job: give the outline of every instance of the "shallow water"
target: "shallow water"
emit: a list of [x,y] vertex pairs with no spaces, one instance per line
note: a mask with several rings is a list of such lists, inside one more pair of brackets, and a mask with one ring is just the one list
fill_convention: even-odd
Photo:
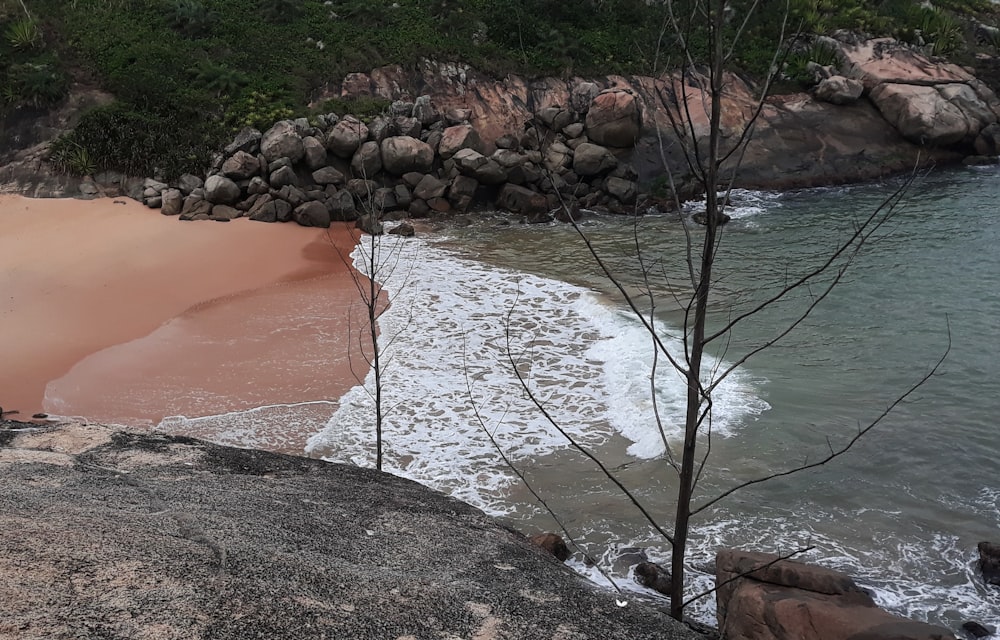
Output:
[[[693,592],[711,586],[711,576],[697,575],[718,546],[740,546],[779,553],[814,545],[807,558],[853,573],[893,611],[957,628],[964,619],[1000,624],[1000,606],[974,573],[975,543],[1000,536],[998,454],[997,346],[1000,342],[1000,228],[993,209],[1000,191],[994,169],[932,174],[911,187],[905,206],[868,243],[832,294],[795,332],[739,368],[715,396],[711,461],[701,479],[697,503],[747,479],[822,457],[872,420],[931,367],[952,340],[951,352],[938,375],[902,403],[847,455],[819,469],[744,490],[699,515],[692,543]],[[410,244],[419,286],[408,286],[406,323],[387,313],[382,330],[401,335],[390,383],[394,412],[387,435],[390,468],[509,518],[522,528],[552,529],[553,523],[498,455],[479,420],[586,549],[612,564],[617,548],[643,546],[653,558],[665,559],[667,551],[630,505],[534,406],[514,378],[506,342],[554,422],[595,452],[647,503],[658,520],[669,522],[674,479],[661,458],[663,438],[654,426],[649,390],[649,337],[628,313],[570,227],[505,226],[487,217],[471,227]],[[733,221],[723,235],[711,323],[719,326],[822,259],[897,185],[893,183],[783,194],[738,193]],[[683,321],[670,292],[684,285],[684,233],[674,217],[644,217],[636,230],[625,218],[591,217],[584,228],[631,293],[647,288],[633,259],[638,235],[647,270],[672,282],[652,284],[661,334],[676,335]],[[370,409],[359,389],[348,395],[326,429],[309,442],[312,454],[370,464]],[[748,321],[713,355],[725,366],[772,336],[824,289],[821,283]],[[657,405],[669,439],[676,438],[683,417],[682,385],[663,365],[657,375]],[[708,598],[695,605],[698,617],[710,621],[715,605]],[[616,574],[627,585],[624,566]]]

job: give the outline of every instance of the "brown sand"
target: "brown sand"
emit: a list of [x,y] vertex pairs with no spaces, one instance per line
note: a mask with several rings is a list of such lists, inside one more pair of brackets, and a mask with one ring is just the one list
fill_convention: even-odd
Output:
[[[131,200],[37,200],[0,195],[0,406],[26,416],[44,410],[121,423],[156,422],[165,415],[202,415],[278,402],[297,401],[288,391],[303,390],[303,399],[336,398],[355,384],[347,353],[348,344],[358,344],[347,335],[348,311],[357,296],[349,270],[335,248],[345,256],[356,241],[347,227],[325,231],[289,225],[256,223],[243,219],[224,224],[213,222],[184,223],[163,216]],[[327,339],[324,343],[324,382],[283,369],[275,385],[252,392],[238,391],[227,405],[237,381],[246,379],[231,363],[248,345],[231,342],[247,317],[267,323],[268,306],[281,303],[277,295],[323,298],[328,303],[317,311]],[[173,386],[153,402],[136,402],[136,394],[121,394],[123,385],[135,384],[139,394],[158,387],[157,379],[170,378]],[[249,363],[272,362],[285,347],[256,340],[262,358],[247,357]],[[73,373],[57,385],[61,395],[43,403],[48,383],[62,379],[73,368]],[[310,349],[309,335],[299,332],[297,359]],[[201,345],[183,341],[189,334],[202,337]]]

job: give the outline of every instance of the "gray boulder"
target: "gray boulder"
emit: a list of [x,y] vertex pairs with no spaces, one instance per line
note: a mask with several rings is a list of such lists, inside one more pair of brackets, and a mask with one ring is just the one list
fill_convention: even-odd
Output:
[[269,222],[277,222],[277,214],[273,197],[268,194],[263,194],[258,197],[254,204],[247,212],[249,219],[254,221]]
[[570,96],[570,107],[579,114],[586,114],[589,110],[590,106],[601,90],[599,86],[592,82],[579,82],[572,90]]
[[631,181],[616,177],[609,177],[605,183],[605,191],[616,198],[623,204],[629,205],[635,203],[638,192],[636,183]]
[[298,184],[298,179],[293,169],[289,166],[280,166],[269,175],[269,184],[274,188],[280,188],[288,185],[297,186]]
[[312,201],[300,205],[293,210],[293,218],[300,226],[328,228],[331,223],[331,216],[327,206],[320,202]]
[[315,183],[321,185],[334,185],[339,186],[345,184],[345,175],[334,167],[324,167],[316,170],[312,174],[312,178]]
[[448,193],[448,199],[453,208],[461,212],[466,212],[470,209],[475,197],[479,184],[477,180],[471,177],[461,175],[454,178]]
[[428,173],[433,166],[435,155],[433,150],[430,146],[416,138],[405,136],[394,136],[384,140],[381,144],[382,167],[386,172],[396,176],[400,176],[408,172]]
[[183,196],[181,191],[175,188],[171,188],[162,192],[161,197],[161,214],[171,216],[180,214],[183,204]]
[[618,163],[617,159],[606,147],[590,143],[583,143],[576,148],[573,158],[573,171],[580,176],[591,176],[600,175],[610,171],[617,167]]
[[526,215],[540,214],[548,211],[548,204],[546,198],[541,194],[532,191],[524,187],[508,183],[502,187],[497,199],[497,205],[505,210]]
[[231,206],[222,204],[218,204],[213,206],[209,217],[214,220],[231,220],[240,217],[241,211]]
[[222,175],[235,181],[248,179],[258,174],[260,170],[260,167],[256,156],[245,151],[237,151],[235,154],[225,160],[221,168]]
[[420,138],[422,128],[420,120],[412,117],[396,117],[393,122],[393,128],[397,135]]
[[419,97],[413,102],[412,116],[418,120],[423,127],[428,127],[441,119],[441,115],[437,109],[433,104],[429,95],[424,95]]
[[588,109],[585,121],[588,138],[597,144],[618,148],[631,148],[638,139],[642,124],[640,106],[636,96],[629,92],[617,89],[608,89],[597,95]]
[[352,157],[362,143],[367,139],[369,132],[368,128],[363,122],[352,116],[345,116],[327,133],[326,147],[330,152],[342,158],[348,159]]
[[235,204],[240,198],[240,189],[233,180],[218,174],[209,177],[205,182],[205,199],[212,204]]
[[413,193],[415,197],[425,200],[430,200],[431,198],[440,197],[444,195],[448,185],[430,174],[424,176],[414,189]]
[[246,127],[239,132],[231,143],[225,147],[224,153],[227,157],[234,155],[237,151],[242,151],[254,154],[258,151],[262,135],[260,131],[254,128]]
[[895,83],[883,83],[873,89],[870,98],[885,118],[891,124],[906,138],[918,144],[943,145],[955,144],[978,132],[978,127],[973,133],[969,119],[959,107],[945,99],[935,86],[924,86]]
[[294,122],[289,120],[284,120],[276,123],[262,135],[260,147],[261,152],[267,161],[271,162],[281,157],[288,157],[293,163],[300,160],[304,154],[303,140]]
[[438,152],[442,159],[447,159],[453,157],[460,149],[472,149],[480,153],[484,150],[480,137],[474,128],[468,124],[461,124],[446,128],[442,133],[438,148]]
[[355,219],[357,215],[354,198],[350,192],[346,190],[339,190],[334,195],[330,196],[326,203],[331,215],[332,219],[342,221]]
[[815,90],[815,95],[818,100],[839,105],[852,104],[860,98],[864,89],[863,83],[859,80],[838,75],[834,75],[820,81]]
[[495,185],[505,182],[507,175],[505,169],[495,160],[486,157],[471,149],[462,149],[452,157],[461,174],[474,178],[483,184]]
[[323,143],[313,136],[307,136],[302,139],[305,165],[311,170],[316,170],[326,165],[327,159],[327,154]]
[[192,174],[182,174],[178,179],[177,186],[181,191],[184,196],[190,195],[195,189],[203,188],[205,182],[199,177]]
[[351,167],[355,176],[366,178],[371,178],[377,175],[382,169],[382,160],[379,142],[369,141],[362,144],[355,153],[351,162]]

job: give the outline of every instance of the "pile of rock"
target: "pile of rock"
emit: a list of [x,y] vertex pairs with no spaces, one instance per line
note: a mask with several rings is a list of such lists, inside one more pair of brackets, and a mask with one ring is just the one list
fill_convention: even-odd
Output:
[[632,210],[640,198],[634,169],[618,157],[628,153],[639,137],[642,122],[640,105],[633,94],[622,90],[600,90],[597,84],[582,82],[572,92],[569,105],[544,107],[522,129],[485,142],[470,123],[468,110],[450,109],[441,114],[428,96],[393,103],[388,113],[366,122],[351,115],[333,114],[279,121],[265,132],[245,128],[217,159],[203,183],[197,176],[185,175],[171,184],[148,178],[143,185],[142,201],[148,206],[185,220],[228,220],[243,216],[264,222],[292,221],[304,226],[327,227],[334,221],[353,220],[367,214],[421,218],[437,213],[466,212],[477,206],[522,214],[528,221],[549,221],[551,210],[575,211],[582,207],[621,212]]
[[717,615],[721,635],[732,640],[839,640],[864,638],[870,640],[954,640],[955,636],[946,629],[934,625],[900,618],[878,608],[870,595],[845,574],[829,569],[781,559],[775,555],[735,550],[720,550],[716,557]]

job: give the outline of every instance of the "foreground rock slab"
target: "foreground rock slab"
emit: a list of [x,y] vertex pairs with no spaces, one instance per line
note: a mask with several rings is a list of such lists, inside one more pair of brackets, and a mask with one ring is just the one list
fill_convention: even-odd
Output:
[[388,474],[309,459],[223,447],[187,438],[124,433],[97,426],[35,427],[0,423],[0,469],[5,487],[0,494],[0,526],[5,533],[0,552],[0,638],[67,638],[71,637],[261,639],[312,638],[392,639],[412,638],[543,639],[684,639],[696,636],[663,614],[633,602],[621,609],[612,594],[594,588],[542,550],[474,508],[412,482]]

